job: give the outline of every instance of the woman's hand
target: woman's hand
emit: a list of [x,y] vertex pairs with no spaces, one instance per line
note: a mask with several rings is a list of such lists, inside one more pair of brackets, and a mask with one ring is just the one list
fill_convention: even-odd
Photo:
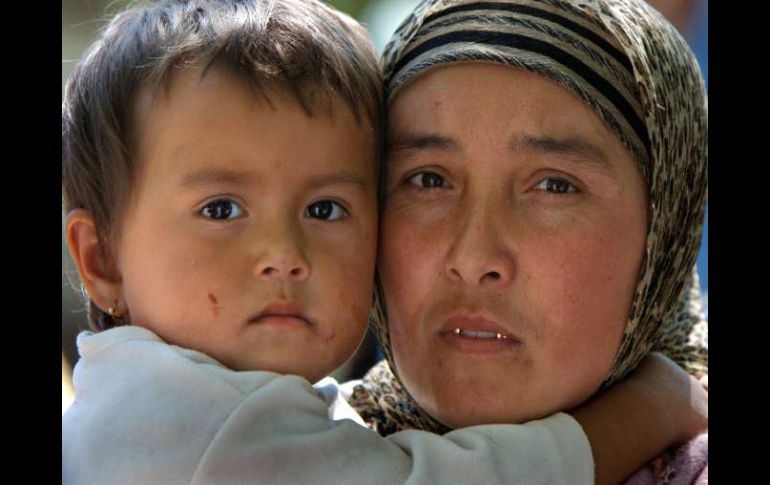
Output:
[[664,413],[669,412],[671,432],[676,444],[685,442],[702,432],[706,431],[708,427],[708,387],[707,374],[699,379],[688,374],[672,361],[660,353],[651,353],[642,362],[635,372],[628,377],[627,381],[638,384],[649,396],[651,405],[662,407]]
[[707,394],[699,380],[688,374],[672,361],[661,354],[653,353],[646,357],[631,375],[570,412],[583,428],[591,445],[594,459],[597,484],[618,484],[668,448],[685,442],[708,429],[708,401]]

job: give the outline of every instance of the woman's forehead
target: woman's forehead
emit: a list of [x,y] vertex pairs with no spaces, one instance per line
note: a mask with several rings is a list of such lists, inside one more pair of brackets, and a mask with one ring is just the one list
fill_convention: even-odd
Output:
[[468,62],[449,65],[434,69],[419,76],[394,98],[390,108],[389,127],[389,149],[394,150],[409,148],[429,148],[447,150],[461,150],[465,141],[472,137],[493,138],[511,151],[529,150],[576,155],[580,157],[602,160],[627,151],[621,141],[585,102],[562,86],[542,75],[518,68],[487,63]]

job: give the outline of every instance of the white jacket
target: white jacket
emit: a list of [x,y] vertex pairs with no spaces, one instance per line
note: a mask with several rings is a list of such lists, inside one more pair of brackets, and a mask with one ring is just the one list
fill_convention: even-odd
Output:
[[429,483],[528,484],[592,484],[594,480],[592,453],[585,433],[574,419],[562,413],[523,425],[485,425],[456,430],[443,436],[421,431],[405,431],[383,438],[359,424],[363,422],[341,397],[335,381],[327,378],[320,383],[317,390],[301,377],[263,371],[233,372],[203,353],[166,344],[148,329],[128,325],[99,333],[83,332],[77,339],[81,357],[74,370],[75,401],[62,418],[62,482],[69,484],[241,484],[250,483],[311,484],[425,484]]

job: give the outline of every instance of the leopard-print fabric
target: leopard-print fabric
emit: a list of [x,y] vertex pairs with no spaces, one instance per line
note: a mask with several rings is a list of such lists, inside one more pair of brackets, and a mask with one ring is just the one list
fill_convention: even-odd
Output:
[[699,378],[708,374],[708,325],[703,310],[697,271],[694,267],[691,276],[678,301],[676,310],[666,320],[652,350],[663,353],[681,366],[691,374]]
[[[702,313],[697,275],[694,268],[701,237],[707,191],[707,96],[698,65],[686,42],[662,16],[641,0],[595,0],[591,1],[537,0],[482,2],[475,0],[423,0],[395,32],[382,57],[388,100],[394,86],[400,88],[430,67],[440,63],[466,61],[470,59],[447,56],[434,61],[425,60],[421,68],[411,70],[406,80],[401,74],[399,62],[420,40],[426,23],[434,22],[451,8],[476,4],[485,6],[473,15],[474,23],[486,14],[491,4],[514,5],[556,13],[574,24],[611,36],[614,44],[619,46],[630,64],[636,84],[634,91],[642,110],[648,139],[648,157],[636,156],[647,182],[650,204],[646,251],[625,332],[613,366],[602,387],[606,387],[624,377],[652,350],[663,352],[694,375],[708,373],[707,323]],[[391,351],[382,288],[378,280],[372,317],[386,359],[373,368],[355,390],[350,401],[372,427],[382,434],[413,428],[443,432],[448,429],[421,410],[400,382]],[[501,58],[485,57],[484,61],[518,65]],[[561,77],[577,76],[566,70]],[[612,123],[599,111],[600,116],[613,128]]]

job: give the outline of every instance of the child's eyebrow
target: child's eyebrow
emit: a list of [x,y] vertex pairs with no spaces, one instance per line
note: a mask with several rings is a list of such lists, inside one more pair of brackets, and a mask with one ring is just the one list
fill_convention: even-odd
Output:
[[209,185],[219,184],[242,185],[252,184],[256,182],[256,178],[253,173],[246,171],[236,171],[228,169],[216,168],[206,168],[186,174],[181,183],[181,187],[191,189]]
[[[227,184],[230,185],[250,185],[256,183],[259,177],[249,171],[238,171],[220,168],[206,168],[186,174],[181,183],[181,187],[187,189],[193,189],[213,185]],[[345,185],[353,185],[363,190],[367,190],[367,184],[364,178],[354,174],[348,173],[329,173],[311,177],[306,185],[311,189],[340,184]]]
[[366,190],[367,186],[365,179],[354,174],[346,173],[331,173],[327,174],[324,174],[312,177],[308,183],[309,188],[313,189],[333,185],[337,185],[339,184],[356,186],[361,189]]

